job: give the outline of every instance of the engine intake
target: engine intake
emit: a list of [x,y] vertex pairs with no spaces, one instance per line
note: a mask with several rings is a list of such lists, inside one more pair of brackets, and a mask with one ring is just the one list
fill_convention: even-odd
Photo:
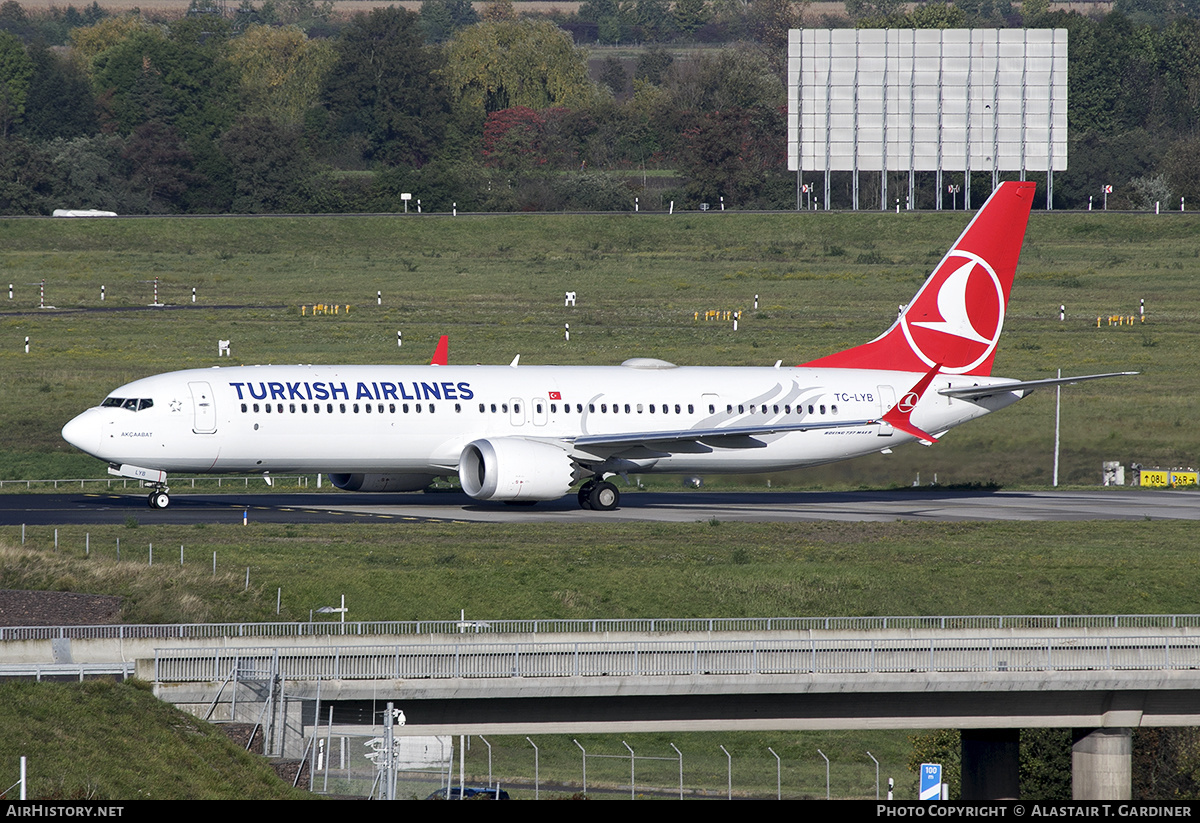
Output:
[[577,478],[575,468],[566,450],[554,444],[516,438],[498,438],[473,441],[464,448],[459,460],[459,477],[463,490],[472,498],[483,500],[514,501],[554,500],[566,495]]

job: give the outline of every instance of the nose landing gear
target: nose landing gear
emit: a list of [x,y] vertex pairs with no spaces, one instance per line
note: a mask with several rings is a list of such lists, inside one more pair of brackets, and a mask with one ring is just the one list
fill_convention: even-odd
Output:
[[170,505],[169,489],[164,487],[154,489],[148,496],[148,504],[151,508],[158,509],[165,509]]

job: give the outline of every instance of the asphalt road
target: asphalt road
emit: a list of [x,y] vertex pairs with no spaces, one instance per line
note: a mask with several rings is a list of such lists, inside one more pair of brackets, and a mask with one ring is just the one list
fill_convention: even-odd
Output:
[[174,494],[168,510],[150,509],[144,494],[76,493],[34,494],[0,494],[0,525],[33,525],[122,523],[132,515],[142,524],[241,523],[244,516],[254,522],[289,523],[420,522],[692,522],[711,519],[754,522],[931,520],[938,521],[1200,520],[1200,491],[1119,489],[1075,491],[959,491],[932,489],[850,492],[718,491],[624,492],[620,509],[609,513],[579,509],[573,495],[560,500],[519,507],[476,502],[460,494],[350,494],[344,493]]

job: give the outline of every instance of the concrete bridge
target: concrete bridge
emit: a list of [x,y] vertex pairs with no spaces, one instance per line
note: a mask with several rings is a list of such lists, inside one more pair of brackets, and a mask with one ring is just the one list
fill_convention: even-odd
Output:
[[[1147,620],[1101,617],[1039,625],[1004,617],[964,625],[952,618],[933,624],[880,623],[857,629],[820,625],[766,629],[759,626],[601,630],[497,631],[498,624],[451,624],[461,632],[277,637],[216,637],[200,642],[189,636],[71,639],[69,653],[77,662],[121,657],[135,660],[137,675],[154,683],[158,696],[198,713],[231,711],[239,691],[264,705],[282,695],[311,709],[275,721],[295,727],[302,738],[320,714],[316,701],[342,715],[365,711],[369,723],[378,722],[365,707],[393,700],[407,716],[399,735],[579,733],[755,729],[958,728],[963,730],[963,797],[974,799],[1017,797],[1017,735],[1022,727],[1074,728],[1075,799],[1128,799],[1130,792],[1131,730],[1138,727],[1200,725],[1200,620],[1170,616]],[[64,638],[3,642],[6,659],[43,656],[55,642],[62,657]]]

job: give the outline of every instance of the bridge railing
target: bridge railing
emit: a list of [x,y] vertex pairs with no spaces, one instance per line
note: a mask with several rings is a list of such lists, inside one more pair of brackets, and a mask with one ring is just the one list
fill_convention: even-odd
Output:
[[146,639],[273,638],[528,634],[696,633],[741,633],[832,631],[858,632],[894,630],[974,631],[1012,629],[1115,629],[1132,628],[1167,629],[1200,627],[1200,614],[1176,615],[1017,615],[723,618],[641,618],[619,619],[386,621],[177,624],[0,627],[0,642],[21,640],[72,639]]
[[910,673],[1094,671],[1153,671],[1200,668],[1200,639],[1165,637],[962,638],[949,637],[928,639],[713,640],[505,643],[284,648],[265,647],[156,650],[155,679],[160,682],[206,682],[220,680],[237,671],[270,671],[291,680],[328,680],[675,676],[871,674]]

